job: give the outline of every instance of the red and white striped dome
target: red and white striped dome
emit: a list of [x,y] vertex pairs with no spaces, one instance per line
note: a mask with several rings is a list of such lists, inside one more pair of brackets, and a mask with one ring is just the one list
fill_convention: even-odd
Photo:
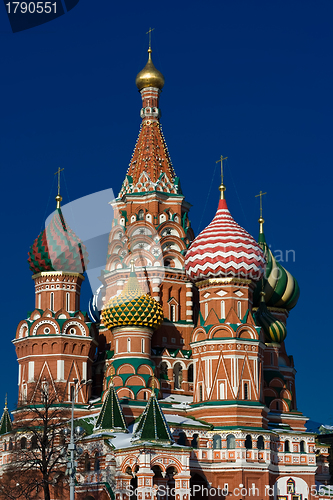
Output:
[[196,281],[212,278],[226,278],[233,277],[249,279],[256,281],[260,280],[264,274],[265,266],[265,258],[262,250],[254,238],[235,222],[230,213],[227,207],[226,200],[222,199],[219,203],[218,209],[213,220],[193,241],[186,254],[185,267],[187,275],[191,280]]

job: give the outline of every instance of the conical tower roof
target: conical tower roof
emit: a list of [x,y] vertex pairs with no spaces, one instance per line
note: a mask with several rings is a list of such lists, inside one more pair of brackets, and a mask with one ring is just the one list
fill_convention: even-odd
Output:
[[155,443],[172,444],[173,441],[170,430],[156,397],[154,389],[144,411],[141,416],[137,427],[132,439],[132,442],[146,442]]
[[127,427],[121,406],[116,391],[112,382],[108,390],[95,427],[95,430],[101,430],[119,432],[128,432]]
[[140,114],[142,121],[137,141],[132,156],[127,173],[118,197],[119,198],[127,194],[138,194],[149,193],[157,191],[165,193],[176,194],[182,194],[179,179],[176,175],[171,160],[160,122],[159,96],[164,83],[164,76],[154,67],[151,56],[151,47],[148,51],[149,55],[147,65],[137,76],[136,83],[140,91],[142,99],[142,106]]
[[8,432],[11,432],[12,430],[12,423],[8,409],[7,404],[7,397],[6,400],[4,409],[0,422],[0,435],[2,435]]

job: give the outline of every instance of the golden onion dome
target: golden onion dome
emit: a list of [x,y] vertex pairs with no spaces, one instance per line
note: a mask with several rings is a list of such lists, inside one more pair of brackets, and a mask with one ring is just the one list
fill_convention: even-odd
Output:
[[150,47],[148,50],[148,60],[146,66],[137,74],[136,81],[136,85],[140,91],[144,88],[153,87],[157,88],[161,90],[163,88],[165,81],[164,77],[161,72],[156,69],[152,61],[151,52],[152,54],[152,50]]
[[281,344],[285,340],[287,333],[286,325],[281,321],[278,320],[267,308],[265,300],[265,292],[261,291],[260,294],[261,298],[259,307],[255,314],[255,320],[257,325],[262,327],[264,334],[266,343],[276,343]]
[[144,292],[139,283],[134,270],[134,262],[132,261],[129,279],[124,288],[121,294],[110,299],[101,311],[102,321],[105,326],[110,329],[115,327],[128,326],[139,326],[148,327],[154,330],[158,328],[164,319],[162,307],[159,303],[148,294]]

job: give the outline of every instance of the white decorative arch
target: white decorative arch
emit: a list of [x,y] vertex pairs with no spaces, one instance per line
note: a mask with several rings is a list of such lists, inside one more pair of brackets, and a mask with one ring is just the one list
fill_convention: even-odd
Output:
[[65,324],[64,327],[63,332],[61,333],[65,334],[69,334],[67,332],[69,328],[73,326],[77,326],[80,330],[83,336],[87,336],[87,332],[86,330],[82,324],[76,321],[70,321],[70,322]]
[[55,330],[55,333],[58,334],[60,333],[58,324],[48,319],[46,319],[38,322],[38,324],[33,328],[32,335],[35,336],[40,326],[44,324],[53,326]]

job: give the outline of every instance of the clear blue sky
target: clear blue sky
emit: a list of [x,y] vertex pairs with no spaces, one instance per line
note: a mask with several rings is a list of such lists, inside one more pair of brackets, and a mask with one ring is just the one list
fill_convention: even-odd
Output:
[[[217,206],[219,181],[215,163],[221,154],[228,156],[225,177],[228,204],[234,218],[253,235],[257,237],[259,208],[255,195],[261,190],[268,193],[264,199],[265,237],[274,249],[295,251],[295,260],[284,264],[299,281],[302,296],[288,321],[287,352],[295,356],[298,408],[314,420],[333,424],[331,295],[332,271],[331,257],[332,249],[332,27],[333,5],[331,1],[224,0],[218,1],[120,2],[81,0],[76,8],[51,23],[15,34],[11,32],[4,5],[0,7],[1,88],[0,136],[2,240],[1,250],[2,274],[1,288],[2,348],[0,403],[8,391],[11,410],[15,406],[17,395],[17,364],[12,341],[18,323],[34,305],[33,283],[26,259],[29,247],[42,228],[46,217],[54,208],[55,184],[53,175],[59,166],[65,167],[64,203],[104,189],[120,190],[139,130],[141,100],[134,83],[147,58],[147,29],[153,26],[153,61],[166,80],[160,102],[163,128],[174,166],[187,200],[193,204],[190,215],[196,233],[211,221]],[[87,284],[82,303],[83,310],[90,293]]]

